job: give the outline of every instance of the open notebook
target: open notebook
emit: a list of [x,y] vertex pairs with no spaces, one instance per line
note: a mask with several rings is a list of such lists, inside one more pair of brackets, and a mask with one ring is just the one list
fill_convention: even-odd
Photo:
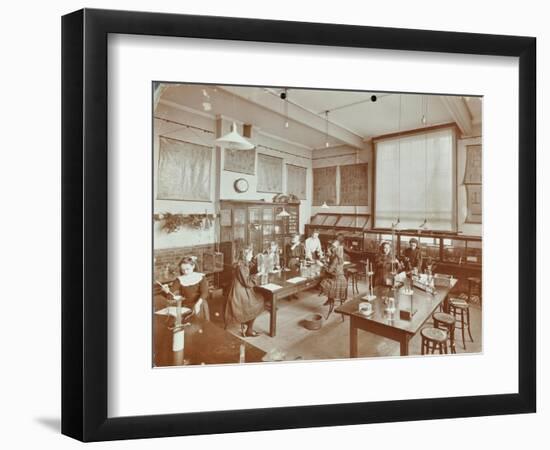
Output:
[[[176,308],[175,306],[171,306],[154,312],[156,313],[154,314],[163,315],[170,315],[174,317],[176,317]],[[182,316],[184,316],[190,312],[191,312],[191,309],[186,307],[181,307],[181,312]]]

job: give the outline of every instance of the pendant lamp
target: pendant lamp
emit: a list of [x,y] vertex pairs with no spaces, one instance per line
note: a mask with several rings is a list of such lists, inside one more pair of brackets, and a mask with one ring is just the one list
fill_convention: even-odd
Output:
[[236,122],[232,122],[231,131],[220,138],[216,139],[216,143],[221,146],[229,149],[238,150],[252,150],[255,146],[237,132]]
[[283,206],[282,212],[281,210],[277,215],[277,217],[290,217],[290,215]]

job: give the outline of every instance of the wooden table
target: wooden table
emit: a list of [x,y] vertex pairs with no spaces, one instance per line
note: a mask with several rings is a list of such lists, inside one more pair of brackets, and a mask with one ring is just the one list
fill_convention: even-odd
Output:
[[174,321],[173,317],[154,314],[153,362],[155,367],[185,365],[220,364],[231,363],[236,364],[240,362],[240,348],[244,343],[245,349],[245,362],[261,362],[265,352],[258,348],[226,331],[210,322],[202,320],[196,317],[192,318],[189,325],[185,326],[184,350],[176,352],[172,351],[173,332],[170,328]]
[[277,304],[279,300],[290,296],[302,291],[310,289],[316,286],[320,283],[322,276],[311,277],[297,283],[290,283],[286,280],[301,276],[298,270],[274,274],[269,274],[269,282],[281,286],[278,290],[272,291],[261,286],[256,286],[256,290],[262,294],[264,298],[270,305],[270,330],[269,335],[272,337],[276,336],[277,316]]
[[[264,298],[270,305],[270,330],[269,335],[272,337],[276,336],[277,316],[277,306],[278,300],[282,299],[317,286],[323,278],[320,276],[310,277],[303,281],[296,283],[291,283],[286,280],[301,276],[299,271],[284,272],[269,274],[269,282],[281,286],[281,288],[274,291],[258,286],[255,289],[262,294]],[[347,270],[351,268],[356,268],[356,264],[352,263],[345,263],[344,268],[347,277]]]
[[376,300],[371,301],[374,312],[371,316],[366,316],[358,311],[359,303],[365,301],[361,299],[366,293],[361,294],[341,305],[335,311],[350,317],[350,357],[355,359],[358,355],[358,330],[363,330],[399,342],[401,356],[407,356],[409,352],[409,341],[421,328],[439,306],[446,298],[449,292],[457,282],[455,278],[450,287],[438,287],[434,296],[417,288],[413,289],[414,308],[417,310],[411,320],[400,320],[399,308],[408,309],[410,305],[406,304],[399,305],[400,299],[404,298],[395,293],[396,309],[393,314],[386,314],[383,296],[390,297],[394,296],[392,291],[385,287],[375,287]]

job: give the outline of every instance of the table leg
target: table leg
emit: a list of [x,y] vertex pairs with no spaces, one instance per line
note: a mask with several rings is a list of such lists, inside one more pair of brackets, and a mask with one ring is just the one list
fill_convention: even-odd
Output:
[[350,358],[357,358],[358,354],[358,329],[355,323],[355,319],[352,315],[350,318]]
[[277,310],[277,298],[274,296],[272,296],[271,301],[270,322],[270,336],[275,338],[276,332]]
[[444,299],[442,303],[442,308],[443,312],[448,313],[449,313],[449,297],[447,294]]
[[403,335],[400,339],[400,355],[403,356],[408,356],[409,354],[409,336],[407,335]]
[[184,365],[184,350],[180,350],[182,351],[172,351],[173,357],[172,365],[176,366],[180,366]]

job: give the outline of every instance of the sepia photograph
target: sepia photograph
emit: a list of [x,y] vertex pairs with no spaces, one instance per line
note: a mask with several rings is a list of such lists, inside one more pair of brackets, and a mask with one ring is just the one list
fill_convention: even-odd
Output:
[[152,367],[164,367],[264,363],[388,357],[446,357],[483,352],[483,320],[482,97],[476,95],[310,89],[305,87],[215,85],[157,81],[152,83],[152,181],[151,191],[153,232],[152,292]]

